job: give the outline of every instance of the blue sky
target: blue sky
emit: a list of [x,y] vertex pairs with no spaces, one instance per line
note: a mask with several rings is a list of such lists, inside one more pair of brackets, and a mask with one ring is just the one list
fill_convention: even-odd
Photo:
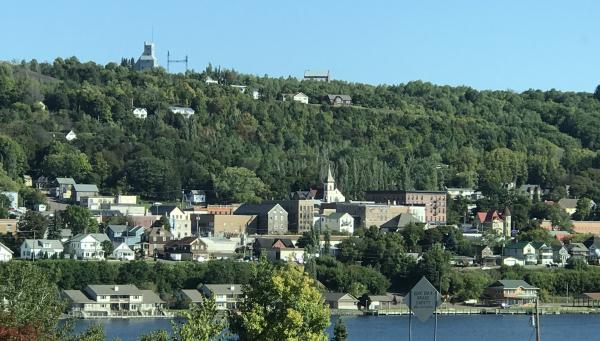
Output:
[[49,62],[58,57],[76,56],[83,61],[92,60],[102,64],[125,57],[138,57],[143,47],[143,40],[151,40],[153,27],[159,63],[165,66],[167,49],[176,57],[189,56],[191,69],[202,70],[209,63],[251,74],[278,76],[301,76],[305,69],[330,69],[335,79],[376,84],[396,84],[420,79],[438,84],[467,85],[480,89],[555,89],[592,92],[600,82],[600,1],[509,0],[497,1],[468,0],[438,1],[260,1],[229,0],[211,1],[140,1],[112,0],[94,1],[12,1],[3,3],[0,15],[0,60],[36,59]]

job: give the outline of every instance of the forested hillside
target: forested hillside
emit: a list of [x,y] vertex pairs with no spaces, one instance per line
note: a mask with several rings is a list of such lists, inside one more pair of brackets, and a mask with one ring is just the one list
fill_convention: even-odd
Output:
[[[468,87],[437,86],[418,81],[396,86],[374,86],[335,81],[329,83],[257,77],[209,67],[202,73],[168,74],[162,69],[146,72],[132,71],[129,63],[100,65],[71,58],[51,63],[24,62],[18,65],[0,64],[0,187],[12,188],[22,175],[70,176],[81,182],[96,182],[105,193],[135,193],[149,199],[172,199],[180,197],[181,188],[209,190],[214,200],[228,202],[236,199],[227,187],[236,184],[263,198],[283,198],[291,191],[320,185],[330,160],[340,187],[347,197],[360,199],[366,189],[440,189],[444,186],[493,188],[507,182],[540,184],[549,189],[569,183],[573,196],[587,195],[600,203],[600,159],[596,156],[600,143],[600,102],[594,94],[552,91],[477,91]],[[349,94],[355,106],[334,108],[321,100],[325,94]],[[280,101],[280,94],[301,91],[310,97],[311,105]],[[190,119],[168,112],[170,105],[189,106],[197,112]],[[261,92],[260,100],[229,86],[235,84],[246,85]],[[145,120],[134,118],[132,107],[147,107],[149,115]],[[68,143],[64,137],[71,128],[77,133],[77,139]],[[218,80],[220,84],[205,84],[206,75]]]

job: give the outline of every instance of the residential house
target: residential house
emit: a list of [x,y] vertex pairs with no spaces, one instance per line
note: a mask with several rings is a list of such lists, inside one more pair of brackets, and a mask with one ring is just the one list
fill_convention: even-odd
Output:
[[76,139],[77,137],[76,132],[75,134],[74,130],[70,130],[65,136],[65,139],[70,142]]
[[165,302],[159,298],[159,296],[150,290],[141,290],[133,285],[88,285],[82,290],[63,290],[60,296],[69,302],[68,316],[78,318],[103,317],[109,318],[114,317],[164,316]]
[[199,290],[195,289],[181,289],[179,293],[179,297],[184,303],[185,301],[185,306],[189,308],[190,304],[199,304],[203,302],[205,298],[205,297]]
[[486,245],[483,245],[479,247],[475,258],[478,263],[483,266],[494,266],[498,265],[501,256],[497,255],[494,255],[493,251],[490,247]]
[[329,82],[330,78],[330,71],[328,70],[324,71],[310,70],[305,70],[304,75],[304,80],[318,81],[322,81]]
[[282,101],[294,101],[299,102],[304,104],[308,104],[309,100],[308,96],[301,92],[297,92],[299,93],[291,94],[282,94]]
[[566,248],[569,253],[570,257],[568,258],[578,258],[584,260],[587,264],[589,256],[589,251],[587,247],[582,243],[570,243],[564,246],[566,247]]
[[94,197],[98,196],[98,191],[99,193],[98,187],[94,184],[74,184],[72,187],[71,201],[72,200],[77,203],[81,203],[82,199],[86,197]]
[[249,231],[255,231],[256,229],[257,215],[228,215],[206,214],[194,214],[192,217],[192,233],[202,236],[227,237],[231,237],[243,235]]
[[126,260],[130,261],[135,259],[135,254],[134,252],[126,243],[122,242],[116,247],[114,249],[110,257],[115,259],[122,260]]
[[352,105],[352,100],[351,96],[347,95],[342,95],[328,94],[325,99],[329,102],[330,105],[335,106],[348,106]]
[[36,179],[35,180],[34,184],[36,188],[42,190],[42,189],[46,189],[49,187],[50,183],[50,182],[47,177],[43,176],[41,176]]
[[482,198],[483,198],[483,196],[481,192],[476,190],[472,188],[446,188],[446,192],[451,199],[456,199],[454,198],[460,197],[473,200],[478,200]]
[[400,191],[369,191],[365,192],[365,199],[377,203],[385,203],[389,205],[406,205],[410,206],[417,205],[425,205],[425,223],[432,224],[446,224],[446,192],[434,191]]
[[358,310],[358,306],[359,300],[352,295],[347,293],[331,292],[324,292],[323,295],[326,304],[329,305],[330,309],[345,310]]
[[328,230],[343,233],[354,234],[354,218],[350,214],[343,212],[335,212],[321,218],[322,220],[322,224],[321,229],[328,229]]
[[237,284],[204,284],[199,290],[207,297],[213,297],[215,301],[217,310],[221,311],[228,310],[236,309],[238,305],[243,299],[243,294],[242,290],[241,285]]
[[205,83],[208,84],[218,84],[220,83],[216,80],[215,80],[209,76],[207,76],[205,80]]
[[106,234],[102,233],[81,233],[71,238],[68,244],[68,250],[71,256],[77,259],[90,260],[104,260],[105,258],[104,250],[102,246],[102,243],[110,240]]
[[512,257],[516,258],[519,262],[518,265],[533,265],[538,263],[538,259],[535,247],[533,246],[531,242],[515,242],[507,244],[504,248],[504,252],[503,256],[507,258]]
[[92,197],[83,197],[81,201],[80,200],[80,205],[86,207],[91,210],[110,209],[112,204],[115,204],[116,198],[112,196],[94,196]]
[[169,222],[170,226],[170,230],[175,238],[181,238],[193,235],[192,234],[191,229],[191,222],[188,215],[176,206],[172,205],[152,205],[149,210],[150,214],[156,216],[162,216],[167,218]]
[[496,210],[491,210],[487,212],[478,212],[475,216],[475,218],[473,226],[479,231],[493,231],[499,235],[503,235],[507,237],[511,236],[512,225],[511,220],[511,213],[507,206],[503,213]]
[[253,249],[256,257],[258,257],[264,252],[269,260],[274,261],[280,260],[284,261],[300,263],[304,263],[304,249],[296,247],[294,243],[289,238],[259,238],[255,238]]
[[164,245],[165,258],[168,259],[177,261],[186,260],[203,260],[207,258],[207,253],[205,247],[205,245],[201,243],[198,237],[192,236],[191,236],[169,241]]
[[260,95],[261,96],[259,91],[255,89],[253,89],[252,92],[252,97],[255,101],[256,100],[260,99]]
[[205,191],[201,190],[188,190],[185,194],[186,201],[191,205],[195,205],[202,204],[206,203],[206,195]]
[[23,175],[24,186],[25,185],[27,187],[33,187],[33,181],[31,176],[29,175]]
[[11,260],[13,256],[14,252],[9,248],[3,244],[1,242],[0,245],[0,262],[7,262]]
[[174,114],[179,114],[183,116],[184,118],[188,119],[195,114],[195,111],[192,109],[188,107],[172,106],[168,109]]
[[565,265],[570,255],[567,249],[564,245],[557,245],[552,247],[553,253],[553,259],[554,263],[561,265]]
[[232,85],[230,86],[238,90],[242,93],[245,93],[247,86],[243,85]]
[[64,249],[63,245],[59,240],[37,239],[25,239],[20,247],[20,258],[25,259],[38,259],[58,257],[63,253]]
[[60,241],[61,243],[65,243],[72,238],[72,231],[71,229],[63,228],[64,229],[60,229],[59,234],[60,232]]
[[8,198],[8,199],[10,203],[8,208],[14,210],[18,209],[19,204],[17,203],[19,202],[18,197],[18,192],[10,191],[0,191],[0,195],[3,195]]
[[109,224],[105,231],[109,239],[113,242],[121,242],[122,240],[123,235],[126,231],[128,227],[127,225],[119,225]]
[[160,256],[161,258],[164,254],[164,247],[166,243],[174,239],[173,234],[168,230],[161,226],[153,226],[148,229],[141,237],[142,241],[142,247],[144,251],[146,256],[154,257],[156,258]]
[[70,200],[72,192],[72,188],[76,183],[74,179],[72,178],[60,178],[60,177],[55,179],[55,188],[54,195],[57,199],[62,200]]
[[539,185],[525,184],[519,188],[519,191],[525,194],[529,197],[529,199],[533,201],[534,200],[540,201],[541,200],[542,192],[543,192],[540,186]]
[[538,264],[545,265],[553,264],[554,254],[551,246],[546,245],[545,243],[539,242],[531,242],[532,245],[535,249],[537,254],[538,260]]
[[389,309],[403,301],[402,297],[392,294],[388,293],[384,295],[369,295],[367,309],[372,310],[380,310]]
[[136,62],[133,67],[135,71],[141,71],[150,70],[158,66],[158,62],[155,56],[155,48],[154,43],[150,42],[144,42],[144,48],[143,52]]
[[522,280],[498,280],[485,289],[483,297],[489,304],[508,305],[522,305],[534,303],[537,297],[538,291],[539,289]]
[[261,204],[244,204],[237,209],[234,213],[236,215],[257,215],[256,232],[260,234],[284,234],[288,232],[288,214],[282,206],[276,203],[265,203]]
[[198,239],[202,245],[201,249],[205,251],[209,258],[217,258],[217,259],[233,257],[236,253],[236,251],[240,244],[237,240],[218,237],[202,237]]
[[[568,214],[572,215],[576,212],[578,199],[561,198],[558,202],[559,207],[566,211]],[[590,208],[592,208],[595,206],[595,202],[592,200],[590,200]]]
[[16,236],[18,230],[17,225],[19,220],[17,219],[0,219],[0,235],[4,235],[9,234]]
[[380,226],[380,230],[387,232],[398,232],[403,230],[407,225],[412,224],[421,223],[421,221],[413,215],[409,213],[401,213],[395,217]]
[[144,108],[134,108],[133,113],[134,117],[135,117],[139,119],[146,119],[148,114],[146,109]]

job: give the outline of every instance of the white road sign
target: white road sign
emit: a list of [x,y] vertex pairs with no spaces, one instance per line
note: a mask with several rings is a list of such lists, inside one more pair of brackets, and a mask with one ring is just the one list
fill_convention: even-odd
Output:
[[405,298],[406,303],[417,318],[424,323],[434,313],[436,308],[441,304],[441,295],[429,281],[424,276],[410,291]]

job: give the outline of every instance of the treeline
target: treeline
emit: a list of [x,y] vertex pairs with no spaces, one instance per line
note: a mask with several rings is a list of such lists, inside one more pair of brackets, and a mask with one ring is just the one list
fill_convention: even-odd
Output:
[[[600,203],[600,163],[596,151],[600,143],[600,94],[532,90],[519,93],[508,91],[477,91],[468,87],[437,86],[420,81],[391,86],[374,86],[336,81],[326,83],[284,78],[259,77],[208,67],[205,71],[173,75],[159,69],[148,72],[132,71],[128,63],[100,65],[90,62],[82,63],[73,57],[48,63],[24,62],[20,65],[0,64],[0,186],[8,187],[23,174],[73,177],[79,182],[96,182],[106,194],[119,192],[134,193],[153,199],[176,199],[184,188],[208,189],[211,200],[232,201],[237,198],[231,190],[232,183],[238,186],[243,198],[281,198],[290,191],[319,185],[326,174],[327,163],[331,160],[340,188],[351,198],[361,199],[366,189],[439,189],[444,186],[479,187],[489,192],[506,182],[539,184],[548,188],[559,188],[568,183],[573,196],[586,196]],[[334,108],[322,102],[322,97],[329,93],[350,94],[355,106]],[[310,96],[312,105],[278,101],[279,94],[300,91]],[[187,120],[168,111],[170,105],[190,106],[197,113]],[[260,91],[261,99],[253,100],[249,91],[242,93],[231,84],[241,84]],[[150,113],[146,120],[135,119],[131,112],[133,107],[146,107]],[[71,128],[79,137],[69,144],[63,137]],[[221,84],[204,84],[205,76],[217,79]],[[249,175],[253,180],[248,185],[236,178]],[[230,183],[222,174],[234,175]]]

